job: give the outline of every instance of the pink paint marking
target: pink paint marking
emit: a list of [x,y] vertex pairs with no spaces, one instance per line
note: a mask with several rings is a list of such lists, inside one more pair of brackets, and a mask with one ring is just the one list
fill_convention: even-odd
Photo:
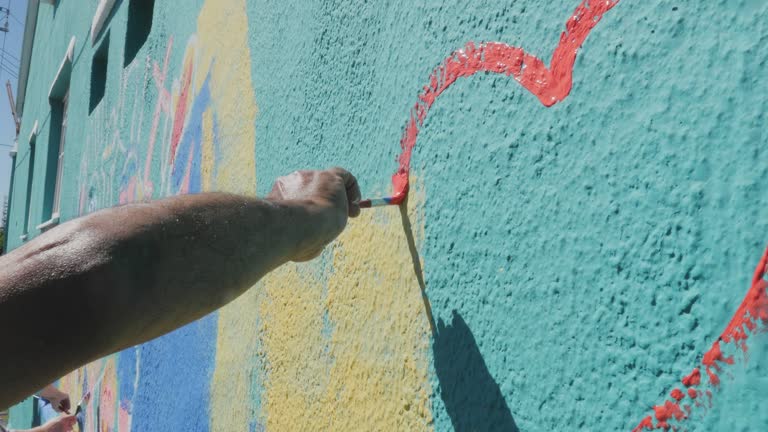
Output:
[[194,156],[194,152],[190,151],[186,165],[184,177],[183,177],[178,194],[188,194],[189,192],[191,171],[192,171],[192,164]]
[[131,431],[131,422],[132,418],[131,414],[127,409],[122,406],[120,406],[118,414],[118,431]]
[[[751,286],[743,301],[718,339],[703,356],[701,363],[704,368],[709,380],[708,384],[715,390],[719,388],[721,380],[718,374],[727,366],[735,365],[735,357],[723,355],[722,344],[732,344],[746,354],[748,350],[747,340],[751,335],[768,331],[768,284],[764,279],[768,264],[768,247],[755,269]],[[689,416],[678,417],[673,410],[671,418],[668,414],[673,405],[680,405],[670,401],[665,401],[664,405],[654,407],[657,423],[655,424],[650,416],[643,419],[633,431],[637,431],[657,429],[666,429],[670,427],[668,421],[672,418],[679,421]],[[688,375],[683,377],[681,381],[687,388],[687,397],[694,401],[694,407],[700,407],[704,406],[698,399],[702,392],[696,388],[701,385],[701,370],[697,367]],[[704,393],[707,397],[707,406],[712,408],[713,391],[707,388]],[[686,397],[676,388],[671,396],[679,402]]]
[[193,62],[189,58],[182,78],[181,88],[174,116],[170,152],[170,163],[173,164],[176,154],[176,150],[180,141],[183,130],[184,120],[186,116],[192,76],[193,66]]
[[130,179],[130,180],[127,186],[120,192],[119,197],[119,202],[121,205],[133,202],[136,195],[137,180],[135,176]]
[[[429,84],[425,86],[418,97],[418,101],[413,107],[400,142],[402,152],[399,158],[399,168],[392,177],[394,193],[388,202],[396,205],[402,203],[407,195],[409,187],[408,179],[412,154],[420,130],[430,109],[439,96],[461,77],[468,77],[480,72],[488,72],[507,75],[512,77],[539,99],[544,106],[549,107],[565,99],[572,89],[572,74],[577,52],[591,31],[601,19],[603,15],[617,4],[620,0],[583,0],[566,24],[566,29],[561,35],[559,43],[552,56],[549,70],[540,59],[527,53],[523,49],[498,42],[488,42],[477,45],[470,41],[464,48],[453,53],[430,74]],[[370,199],[360,205],[369,207]]]
[[[145,162],[144,179],[144,184],[151,189],[151,180],[150,176],[151,170],[151,162],[153,159],[154,147],[156,142],[161,112],[168,111],[170,94],[166,88],[165,83],[168,73],[169,62],[173,44],[173,37],[170,37],[168,43],[164,60],[163,67],[161,72],[156,61],[153,65],[153,76],[158,94],[158,99],[154,111],[148,146],[147,157]],[[148,194],[150,198],[152,194],[151,190]]]
[[102,432],[112,432],[114,429],[115,418],[114,417],[114,408],[116,405],[116,399],[114,391],[109,385],[104,385],[102,389],[101,397],[99,402],[100,406],[100,413],[101,427],[98,429]]
[[85,208],[86,198],[85,184],[82,184],[80,189],[79,202],[79,215],[84,215]]

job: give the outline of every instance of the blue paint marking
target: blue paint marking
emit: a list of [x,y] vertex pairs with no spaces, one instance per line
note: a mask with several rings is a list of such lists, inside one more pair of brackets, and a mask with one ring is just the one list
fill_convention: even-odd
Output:
[[129,413],[132,413],[132,401],[134,397],[134,384],[136,381],[136,360],[138,347],[131,347],[121,352],[117,359],[117,364],[116,368],[118,383],[121,407]]
[[120,181],[120,191],[127,187],[130,182],[131,178],[138,172],[138,169],[135,157],[131,157],[131,158],[126,164],[123,170]]
[[87,373],[83,373],[83,378],[81,390],[81,394],[85,395],[88,393],[89,389],[89,385]]
[[133,397],[132,430],[146,432],[159,431],[192,431],[209,430],[210,384],[215,366],[215,344],[217,333],[217,314],[214,313],[169,334],[145,344],[140,347],[141,374],[136,392]]
[[178,192],[180,189],[186,174],[186,170],[191,152],[192,161],[190,169],[190,176],[189,193],[201,192],[201,150],[203,115],[210,105],[211,98],[210,91],[210,80],[211,76],[209,72],[199,92],[194,99],[192,107],[188,115],[185,126],[177,151],[172,170],[172,183],[173,191]]
[[265,427],[256,420],[253,420],[249,425],[249,432],[263,432],[266,430]]
[[219,121],[217,113],[214,110],[213,117],[213,142],[214,164],[214,171],[213,175],[216,176],[218,172],[218,167],[222,160],[222,153],[220,144],[219,139],[220,134],[219,127]]

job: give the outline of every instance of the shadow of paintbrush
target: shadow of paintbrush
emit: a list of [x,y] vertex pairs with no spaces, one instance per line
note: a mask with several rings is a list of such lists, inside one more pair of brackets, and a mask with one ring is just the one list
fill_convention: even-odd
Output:
[[411,222],[407,212],[408,204],[408,195],[399,206],[398,205],[411,257],[415,275],[419,284],[422,299],[432,335],[436,337],[436,327],[432,312],[432,308],[426,293],[426,288],[423,271],[414,236]]

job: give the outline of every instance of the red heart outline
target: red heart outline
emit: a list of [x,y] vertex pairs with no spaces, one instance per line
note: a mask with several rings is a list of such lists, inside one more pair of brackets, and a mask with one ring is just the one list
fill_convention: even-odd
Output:
[[604,14],[618,4],[619,0],[603,0],[597,1],[583,0],[566,23],[566,30],[561,35],[559,43],[553,54],[549,68],[536,56],[526,53],[523,49],[498,42],[487,42],[477,45],[473,42],[468,42],[463,49],[455,51],[440,64],[430,75],[430,84],[424,87],[418,97],[419,101],[414,105],[400,142],[402,152],[399,158],[399,168],[392,178],[394,191],[392,196],[384,200],[389,204],[400,204],[405,200],[408,190],[408,176],[413,148],[415,147],[419,129],[423,124],[431,107],[438,97],[461,77],[468,77],[480,72],[489,72],[511,76],[525,88],[537,97],[544,106],[550,107],[563,100],[569,95],[572,87],[572,73],[578,50],[586,39],[590,32],[599,22]]
[[[401,204],[407,196],[411,156],[419,133],[431,107],[439,96],[461,77],[468,77],[480,72],[504,74],[513,78],[539,99],[544,106],[550,107],[566,98],[571,91],[573,70],[578,50],[605,13],[618,4],[620,0],[583,0],[568,21],[552,57],[549,68],[539,59],[520,48],[497,42],[467,43],[464,48],[453,52],[431,73],[429,82],[418,96],[418,101],[412,109],[400,143],[402,152],[399,158],[399,168],[392,177],[394,193],[391,197],[383,200],[389,204]],[[748,348],[746,342],[750,335],[768,331],[768,297],[766,290],[768,283],[764,279],[768,263],[768,248],[754,271],[752,284],[740,306],[718,339],[703,356],[701,363],[708,376],[711,387],[717,389],[721,381],[717,374],[723,367],[735,363],[733,356],[724,356],[720,343],[733,344],[746,354]],[[687,392],[676,388],[669,394],[672,399],[653,407],[654,415],[647,415],[632,431],[670,429],[669,420],[685,421],[694,409],[688,404],[680,405],[687,398],[691,400],[694,407],[702,407],[701,395],[706,393],[711,407],[712,392],[708,389],[701,390],[701,369],[697,366],[691,373],[680,380]]]

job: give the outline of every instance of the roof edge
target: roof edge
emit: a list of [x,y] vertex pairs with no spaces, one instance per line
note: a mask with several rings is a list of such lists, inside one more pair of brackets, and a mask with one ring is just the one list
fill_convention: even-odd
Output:
[[20,69],[17,91],[16,110],[20,119],[23,118],[23,112],[30,67],[32,53],[36,31],[37,20],[39,9],[39,0],[29,0],[25,22]]

